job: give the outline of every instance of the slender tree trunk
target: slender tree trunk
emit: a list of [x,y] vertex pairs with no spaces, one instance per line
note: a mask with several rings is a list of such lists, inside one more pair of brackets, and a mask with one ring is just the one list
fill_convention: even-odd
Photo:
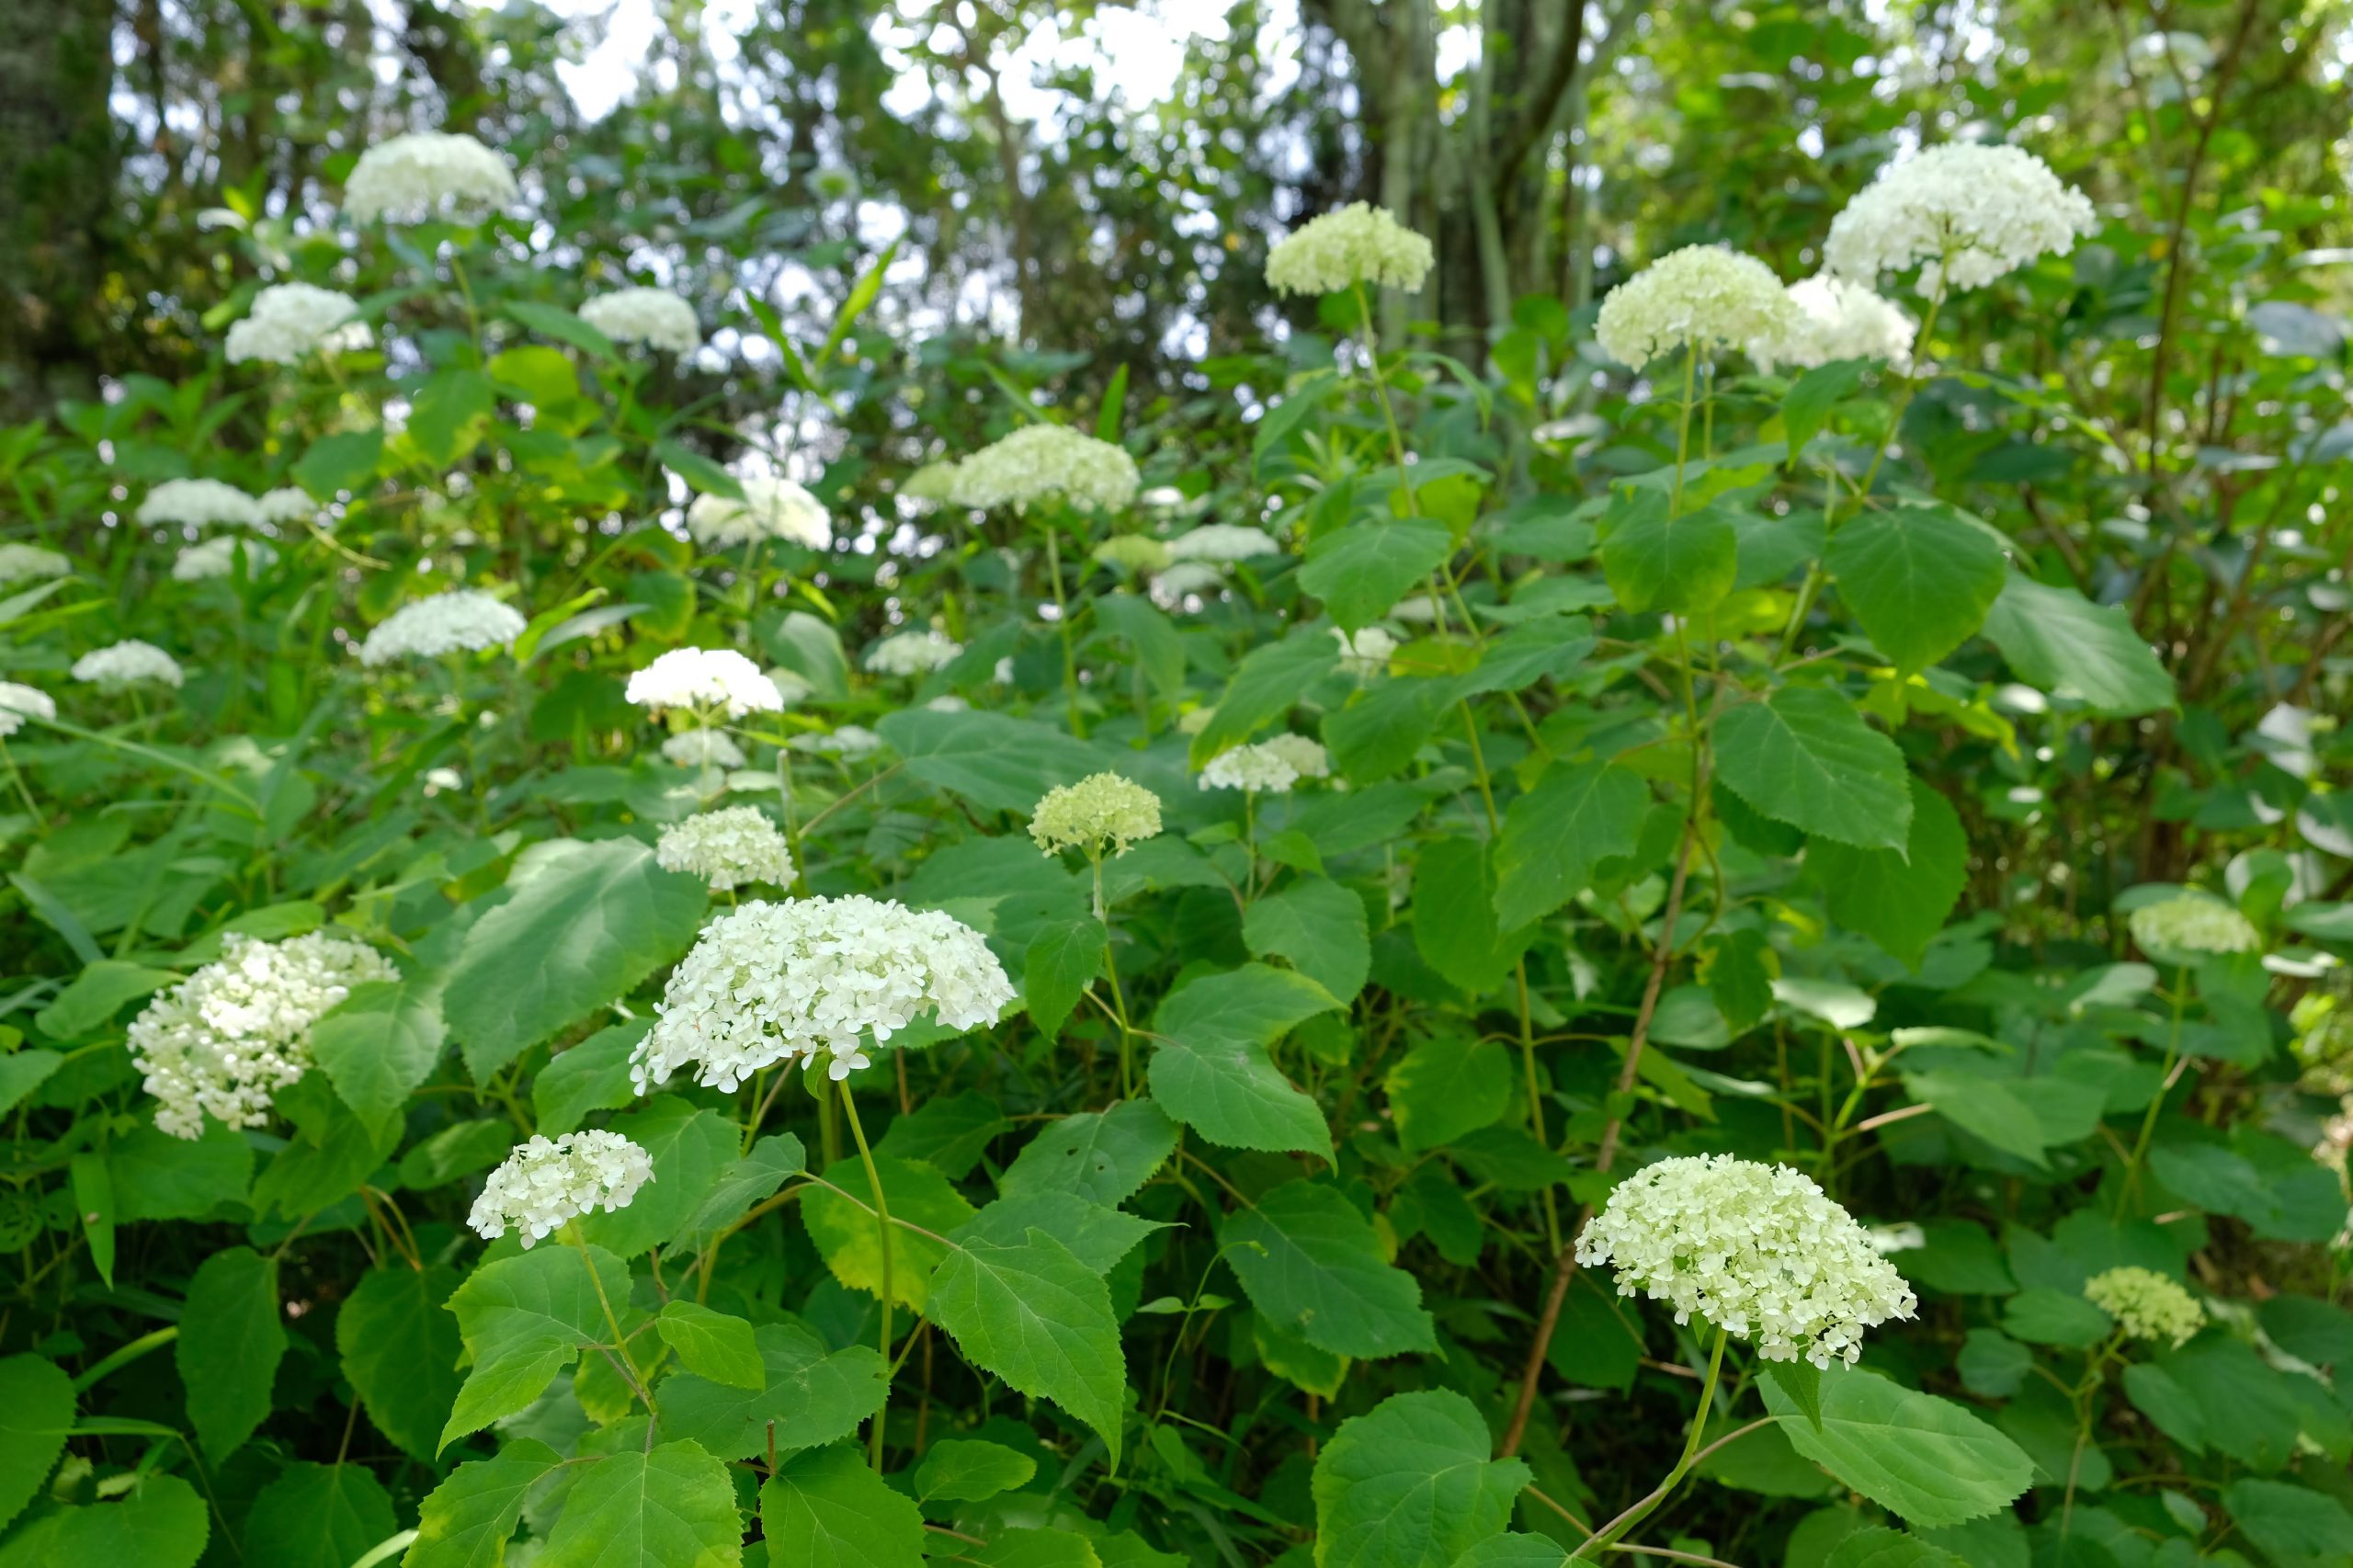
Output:
[[37,417],[60,395],[89,395],[96,386],[92,347],[103,289],[118,153],[108,114],[114,0],[0,0],[0,422]]

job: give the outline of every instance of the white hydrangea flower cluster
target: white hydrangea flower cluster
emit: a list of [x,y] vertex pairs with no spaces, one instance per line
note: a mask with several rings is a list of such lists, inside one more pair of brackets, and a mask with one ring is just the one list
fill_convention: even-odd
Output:
[[407,657],[436,658],[453,653],[509,647],[529,624],[520,613],[483,590],[457,588],[406,604],[369,632],[358,652],[361,664],[373,668]]
[[277,551],[262,540],[222,534],[180,550],[171,571],[175,581],[194,582],[232,575],[237,552],[244,551],[248,575],[256,575],[277,561]]
[[1765,1360],[1857,1361],[1862,1332],[1890,1318],[1911,1318],[1917,1304],[1913,1290],[1874,1246],[1870,1233],[1811,1179],[1791,1168],[1719,1154],[1664,1159],[1620,1184],[1577,1239],[1576,1258],[1585,1267],[1611,1266],[1621,1295],[1643,1293],[1673,1305],[1678,1324],[1698,1314],[1735,1336],[1754,1341]]
[[710,728],[696,728],[672,735],[662,744],[661,751],[665,758],[681,767],[714,767],[725,768],[738,768],[745,766],[746,756],[734,741],[722,731]]
[[142,640],[131,638],[85,654],[73,665],[70,675],[77,681],[98,686],[103,691],[119,692],[137,685],[150,682],[177,688],[183,685],[185,676],[179,664],[167,653]]
[[1763,261],[1717,244],[1689,245],[1663,256],[1612,290],[1604,301],[1595,324],[1597,341],[1611,359],[1635,369],[1680,347],[1703,355],[1723,345],[1744,346],[1757,339],[1777,337],[1796,326],[1797,311],[1778,278]]
[[1214,593],[1222,589],[1225,578],[1220,567],[1205,562],[1179,562],[1154,574],[1151,582],[1152,597],[1165,608],[1175,608],[1191,595]]
[[1235,562],[1280,553],[1280,547],[1271,536],[1258,528],[1242,525],[1209,524],[1193,529],[1166,542],[1169,556],[1176,561]]
[[796,671],[778,665],[767,671],[765,676],[776,690],[781,703],[788,708],[795,706],[813,694],[814,687],[809,679]]
[[682,648],[669,651],[630,676],[624,691],[627,702],[657,710],[681,709],[705,715],[722,713],[735,720],[754,711],[779,711],[784,704],[779,691],[751,659],[733,650]]
[[166,1134],[188,1140],[200,1137],[207,1114],[233,1128],[263,1126],[276,1091],[298,1080],[311,1064],[309,1034],[316,1020],[362,983],[397,980],[397,970],[377,951],[354,938],[316,931],[275,944],[235,932],[224,937],[221,957],[153,999],[131,1026],[127,1043],[146,1091],[159,1102],[155,1125]]
[[712,550],[736,549],[762,540],[781,540],[818,551],[828,547],[832,539],[829,515],[816,497],[793,481],[755,474],[738,479],[744,499],[713,494],[698,495],[688,507],[686,519],[688,532],[697,541]]
[[712,922],[669,979],[656,1023],[631,1055],[631,1077],[641,1092],[689,1067],[699,1083],[730,1092],[759,1069],[793,1057],[813,1066],[819,1053],[830,1053],[829,1075],[837,1080],[869,1062],[861,1048],[869,1039],[881,1044],[926,1012],[951,1029],[969,1030],[994,1023],[1015,993],[1004,971],[979,934],[942,912],[912,910],[896,902],[855,895],[771,903],[753,901]]
[[699,813],[665,828],[657,840],[656,859],[661,869],[698,876],[717,891],[728,891],[753,881],[789,887],[794,873],[787,839],[759,809],[742,805]]
[[1052,498],[1107,511],[1131,505],[1142,481],[1136,463],[1122,448],[1058,425],[1040,423],[1023,426],[954,465],[948,497],[956,506],[983,510],[1006,506],[1018,510]]
[[2086,1298],[2113,1319],[2128,1337],[2149,1341],[2166,1341],[2177,1348],[2188,1343],[2207,1323],[2206,1309],[2177,1282],[2149,1268],[2128,1266],[2112,1268],[2089,1278],[2083,1289]]
[[392,222],[415,222],[430,216],[445,208],[499,208],[516,200],[520,192],[507,161],[471,135],[458,133],[424,131],[401,134],[366,149],[346,182],[345,211],[361,223],[381,216]]
[[1331,631],[1339,644],[1342,670],[1362,680],[1385,673],[1398,646],[1397,639],[1384,628],[1369,625],[1352,635],[1336,626]]
[[1888,166],[1833,220],[1823,251],[1828,272],[1870,285],[1882,273],[1921,267],[1916,286],[1924,295],[1981,288],[2049,254],[2065,255],[2097,225],[2090,199],[2061,180],[2040,158],[2016,146],[1948,142]]
[[962,654],[963,646],[935,629],[926,628],[896,633],[870,647],[863,660],[864,667],[872,673],[909,677],[936,671]]
[[926,507],[953,503],[955,495],[957,464],[951,460],[938,460],[922,464],[900,484],[898,492],[901,497]]
[[211,527],[216,526],[256,527],[264,521],[256,498],[223,482],[204,478],[166,480],[153,486],[134,514],[136,522],[147,526]]
[[1096,546],[1091,553],[1096,561],[1136,574],[1148,575],[1166,568],[1174,558],[1169,545],[1147,535],[1132,534],[1114,537]]
[[0,680],[0,738],[11,737],[21,729],[27,717],[53,721],[56,715],[55,702],[48,694],[36,687],[16,682]]
[[256,513],[263,523],[277,525],[300,522],[315,517],[319,510],[318,503],[305,491],[298,487],[283,486],[266,491],[256,501]]
[[2128,922],[2134,942],[2153,954],[2201,954],[2222,955],[2257,950],[2261,945],[2261,935],[2239,910],[2219,899],[2200,893],[2183,893],[2132,910]]
[[1302,776],[1282,748],[1271,742],[1237,745],[1213,757],[1203,768],[1197,779],[1199,789],[1237,789],[1247,793],[1288,794]]
[[1155,792],[1116,772],[1106,771],[1050,790],[1034,806],[1029,835],[1048,857],[1073,847],[1097,858],[1108,846],[1114,858],[1125,854],[1133,843],[1156,836],[1162,830],[1161,802]]
[[490,1174],[467,1223],[486,1240],[502,1238],[510,1227],[517,1231],[520,1245],[527,1250],[576,1217],[600,1210],[609,1212],[627,1207],[642,1186],[655,1177],[647,1152],[620,1134],[606,1131],[582,1131],[553,1139],[534,1135]]
[[1388,210],[1359,201],[1323,215],[1300,227],[1270,248],[1266,267],[1267,281],[1279,292],[1288,294],[1323,294],[1350,290],[1359,284],[1393,287],[1409,292],[1419,291],[1435,263],[1434,249],[1427,238],[1400,223]]
[[15,541],[0,541],[0,583],[36,578],[52,578],[67,574],[73,569],[69,559],[62,553],[39,546]]
[[793,736],[788,745],[795,752],[829,756],[847,761],[865,757],[879,750],[883,743],[875,732],[857,724],[844,724],[826,733],[806,733]]
[[1768,372],[1784,366],[1802,369],[1846,359],[1879,358],[1899,370],[1908,370],[1916,326],[1907,314],[1864,285],[1824,274],[1791,283],[1786,293],[1797,314],[1781,331],[1749,340],[1745,352],[1760,370]]
[[1331,775],[1327,749],[1319,742],[1310,737],[1286,733],[1272,736],[1259,744],[1262,749],[1279,758],[1291,768],[1302,779],[1324,779]]
[[581,319],[617,343],[641,343],[649,347],[679,355],[692,354],[701,345],[701,335],[693,304],[671,290],[648,287],[629,287],[588,300],[577,312]]
[[232,325],[226,338],[226,358],[231,364],[256,361],[282,365],[299,364],[314,353],[334,354],[369,347],[374,341],[368,325],[357,320],[359,306],[346,293],[298,281],[268,286],[258,292],[248,316]]

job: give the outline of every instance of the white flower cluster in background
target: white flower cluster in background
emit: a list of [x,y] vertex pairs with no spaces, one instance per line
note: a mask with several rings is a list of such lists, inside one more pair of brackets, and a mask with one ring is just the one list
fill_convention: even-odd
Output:
[[1678,1324],[1697,1314],[1736,1337],[1754,1342],[1764,1360],[1857,1361],[1863,1331],[1891,1318],[1912,1318],[1917,1300],[1901,1275],[1877,1250],[1869,1233],[1808,1177],[1791,1168],[1719,1154],[1665,1159],[1646,1167],[1615,1188],[1604,1210],[1586,1224],[1576,1244],[1579,1264],[1612,1267],[1620,1295],[1643,1293],[1673,1305]]
[[2133,910],[2128,919],[2134,942],[2154,955],[2200,954],[2221,955],[2258,950],[2261,945],[2260,934],[2238,909],[2222,900],[2200,893],[2181,893]]
[[277,551],[262,540],[222,534],[180,550],[175,561],[172,574],[176,581],[193,582],[232,575],[236,554],[243,550],[249,575],[256,574],[276,562]]
[[1113,857],[1124,855],[1133,843],[1157,836],[1162,830],[1161,801],[1152,790],[1115,772],[1104,771],[1049,790],[1035,805],[1029,830],[1034,842],[1049,856],[1072,847],[1099,858],[1108,846]]
[[256,502],[256,513],[262,522],[274,525],[301,522],[316,517],[319,510],[318,503],[305,491],[298,487],[283,486],[265,492]]
[[1803,369],[1844,359],[1881,358],[1899,370],[1909,369],[1916,324],[1903,311],[1864,285],[1823,274],[1790,285],[1786,294],[1796,310],[1795,318],[1776,333],[1750,340],[1745,350],[1758,369],[1769,372],[1782,366]]
[[1153,598],[1165,608],[1176,608],[1190,596],[1212,594],[1221,591],[1225,578],[1218,566],[1203,562],[1178,562],[1154,574],[1150,585]]
[[753,806],[725,808],[691,816],[663,830],[656,845],[656,860],[661,869],[698,876],[716,891],[728,891],[749,882],[764,882],[788,887],[793,879],[793,866],[786,838],[761,811]]
[[1324,214],[1297,229],[1269,249],[1266,268],[1267,282],[1284,294],[1322,294],[1351,290],[1359,284],[1393,287],[1409,292],[1420,290],[1435,262],[1434,248],[1426,237],[1400,223],[1388,210],[1359,201]]
[[153,683],[177,688],[183,685],[184,676],[181,666],[169,653],[143,641],[134,639],[122,641],[82,655],[71,667],[72,678],[115,693],[139,684]]
[[833,757],[846,761],[865,757],[879,750],[883,743],[875,732],[857,724],[843,724],[827,733],[806,733],[793,736],[789,744],[791,751]]
[[283,365],[299,364],[313,353],[334,354],[369,347],[374,339],[367,324],[357,320],[358,306],[350,295],[299,281],[265,287],[256,296],[248,316],[232,325],[226,337],[226,356],[231,364],[256,361]]
[[1385,629],[1369,625],[1352,635],[1337,627],[1331,629],[1339,644],[1342,669],[1362,680],[1385,673],[1398,646],[1396,638]]
[[983,510],[1007,506],[1019,510],[1050,499],[1103,510],[1123,509],[1132,502],[1142,479],[1133,459],[1120,447],[1055,424],[1027,425],[954,465],[948,487],[949,499],[956,506]]
[[436,658],[453,653],[509,647],[529,624],[521,614],[483,590],[458,588],[407,604],[370,631],[359,648],[358,656],[364,665],[375,667],[406,657]]
[[899,632],[880,642],[868,650],[863,659],[864,668],[872,673],[904,676],[922,675],[943,667],[963,653],[963,646],[935,629],[926,628]]
[[2083,1289],[2085,1297],[2114,1320],[2128,1337],[2154,1342],[2164,1341],[2177,1348],[2188,1343],[2207,1323],[2206,1309],[2176,1280],[2145,1267],[2127,1266],[2109,1269],[2089,1278]]
[[892,901],[854,895],[773,904],[755,900],[712,922],[672,974],[654,1028],[631,1054],[631,1077],[641,1092],[690,1068],[699,1083],[730,1092],[761,1068],[792,1058],[813,1066],[820,1053],[830,1054],[829,1074],[837,1080],[869,1062],[861,1048],[869,1039],[880,1044],[926,1013],[950,1029],[968,1030],[995,1023],[1015,990],[981,935],[942,912],[913,910]]
[[67,574],[72,569],[70,560],[62,553],[39,546],[15,541],[0,541],[0,584],[33,578],[52,578]]
[[364,983],[397,980],[397,970],[373,949],[347,937],[320,931],[273,943],[234,932],[224,937],[221,957],[153,1000],[129,1028],[128,1046],[148,1093],[157,1100],[156,1126],[168,1135],[191,1140],[201,1136],[206,1114],[233,1128],[263,1126],[276,1091],[298,1080],[311,1064],[309,1034],[317,1019]]
[[1288,793],[1302,776],[1283,747],[1271,741],[1235,746],[1213,757],[1203,768],[1197,780],[1199,789],[1237,789],[1247,793]]
[[467,1223],[486,1240],[501,1238],[512,1226],[526,1251],[576,1217],[600,1210],[609,1212],[624,1209],[654,1176],[648,1153],[619,1132],[585,1130],[553,1139],[534,1135],[490,1174]]
[[444,209],[495,209],[515,201],[520,193],[508,162],[471,135],[424,131],[396,136],[365,150],[347,180],[344,209],[354,220],[364,222],[381,217],[395,222],[415,222],[431,216]]
[[1302,779],[1323,779],[1329,777],[1330,767],[1326,748],[1319,742],[1310,737],[1286,733],[1272,736],[1259,744],[1262,750],[1280,759]]
[[264,522],[256,498],[227,483],[208,478],[166,480],[153,486],[134,514],[136,522],[146,526],[169,525],[200,528],[217,526],[253,527]]
[[799,672],[778,665],[767,671],[766,676],[776,690],[780,702],[788,709],[808,699],[815,691],[813,684]]
[[683,767],[716,767],[725,768],[737,768],[745,766],[746,756],[735,742],[722,731],[710,728],[696,728],[672,735],[663,743],[661,749],[665,759]]
[[1256,527],[1227,524],[1209,524],[1195,528],[1166,542],[1167,552],[1173,560],[1218,562],[1241,561],[1280,553],[1280,547],[1271,536]]
[[753,711],[779,711],[784,704],[778,688],[750,658],[732,650],[681,648],[669,651],[630,676],[624,693],[629,703],[658,710],[675,709],[739,719]]
[[1146,535],[1131,534],[1111,538],[1096,546],[1091,553],[1094,560],[1134,574],[1148,575],[1166,568],[1174,558],[1168,544]]
[[1613,360],[1636,369],[1678,347],[1704,355],[1723,345],[1744,346],[1754,340],[1775,337],[1794,327],[1797,312],[1779,279],[1762,260],[1719,244],[1695,244],[1667,254],[1609,292],[1597,315],[1595,331],[1601,347]]
[[722,550],[738,548],[758,540],[779,540],[820,551],[831,543],[831,521],[823,505],[807,490],[790,480],[753,474],[738,480],[744,499],[710,494],[698,495],[688,507],[686,520],[689,535],[709,549]]
[[14,735],[21,729],[28,716],[43,720],[54,720],[56,713],[54,701],[48,694],[36,687],[16,682],[0,680],[0,739]]
[[693,304],[671,290],[648,287],[623,288],[587,301],[578,312],[580,318],[617,343],[640,343],[655,349],[680,355],[691,354],[701,346],[701,335]]
[[1870,285],[1882,274],[1921,267],[1915,286],[1923,295],[1983,287],[2049,254],[2065,255],[2097,225],[2090,199],[2061,180],[2040,158],[2018,147],[1999,144],[1947,143],[1889,165],[1833,220],[1823,251],[1827,271]]

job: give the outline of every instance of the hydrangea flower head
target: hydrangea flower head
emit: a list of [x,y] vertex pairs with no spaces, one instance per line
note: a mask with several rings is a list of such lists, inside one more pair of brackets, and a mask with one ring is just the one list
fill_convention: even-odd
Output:
[[688,532],[697,541],[712,550],[736,549],[764,540],[779,540],[814,550],[826,549],[831,541],[830,519],[822,503],[803,487],[789,480],[755,474],[739,479],[743,499],[715,494],[698,495],[688,507],[686,520]]
[[1397,639],[1384,628],[1369,625],[1352,635],[1337,627],[1331,629],[1339,644],[1342,668],[1360,680],[1385,673],[1398,646]]
[[1779,331],[1749,340],[1745,351],[1759,369],[1769,372],[1781,366],[1803,369],[1836,361],[1860,358],[1881,358],[1898,370],[1908,369],[1916,325],[1907,314],[1864,285],[1824,274],[1792,283],[1786,291],[1797,315]]
[[694,728],[670,736],[662,744],[661,751],[665,758],[681,767],[715,767],[724,768],[740,768],[745,765],[745,755],[733,740],[722,731],[711,728]]
[[842,724],[829,733],[805,733],[794,735],[789,744],[792,751],[833,757],[846,761],[865,757],[879,750],[882,744],[881,737],[871,730],[857,724]]
[[1610,358],[1635,369],[1678,347],[1704,355],[1723,345],[1740,346],[1791,329],[1798,315],[1779,280],[1764,262],[1720,244],[1695,244],[1667,254],[1612,290],[1604,301],[1595,324],[1598,343]]
[[753,901],[711,922],[669,979],[655,1025],[631,1054],[631,1076],[641,1091],[681,1070],[692,1070],[699,1083],[730,1091],[760,1069],[790,1058],[812,1064],[821,1053],[831,1055],[830,1074],[837,1080],[866,1061],[860,1047],[869,1040],[881,1044],[926,1013],[951,1029],[967,1030],[993,1023],[1015,994],[1006,974],[980,935],[942,912],[913,910],[895,902],[854,895],[773,903]]
[[640,1187],[655,1177],[646,1151],[618,1132],[584,1130],[553,1140],[536,1135],[516,1149],[507,1160],[492,1172],[469,1216],[468,1224],[487,1240],[502,1238],[511,1225],[526,1251],[577,1216],[602,1210],[610,1213],[630,1205]]
[[1203,790],[1219,789],[1241,790],[1246,793],[1288,793],[1302,777],[1296,767],[1271,742],[1237,745],[1216,756],[1204,767],[1198,778],[1198,787]]
[[722,714],[737,720],[753,711],[779,711],[784,705],[780,694],[752,660],[733,650],[682,648],[669,651],[630,676],[624,694],[630,703],[655,710],[687,710],[701,715]]
[[419,221],[445,209],[500,208],[517,199],[519,191],[508,162],[472,136],[458,133],[424,131],[401,134],[366,149],[346,182],[345,210],[361,223],[381,216],[395,222]]
[[0,583],[36,578],[52,578],[67,574],[73,569],[69,559],[62,553],[41,547],[16,541],[0,541]]
[[0,739],[14,735],[21,729],[27,717],[53,721],[56,714],[55,703],[48,694],[36,687],[16,682],[0,680]]
[[740,806],[702,812],[664,829],[656,845],[656,860],[661,869],[695,875],[720,892],[755,881],[789,887],[793,878],[793,866],[786,838],[756,807]]
[[601,295],[584,303],[579,312],[580,318],[617,343],[641,343],[652,348],[679,355],[692,354],[702,344],[699,327],[693,304],[671,290],[647,287],[629,287]]
[[232,575],[238,552],[243,551],[249,575],[256,574],[276,562],[277,551],[262,540],[232,535],[219,535],[181,550],[176,557],[171,575],[178,582],[194,582]]
[[455,653],[509,647],[529,624],[521,614],[486,591],[457,588],[406,604],[370,631],[358,651],[361,665],[373,668],[404,658],[438,658]]
[[1261,750],[1279,758],[1291,768],[1302,779],[1322,779],[1330,777],[1330,765],[1326,749],[1321,743],[1310,737],[1289,733],[1273,735],[1258,744]]
[[1166,542],[1169,556],[1176,561],[1235,562],[1281,553],[1277,541],[1263,529],[1245,525],[1210,524],[1195,528]]
[[119,692],[139,684],[153,683],[177,688],[184,683],[184,674],[178,663],[164,651],[145,642],[134,639],[121,641],[81,656],[70,669],[74,680],[98,686],[103,691]]
[[169,479],[153,486],[134,514],[136,522],[146,526],[169,525],[198,527],[226,526],[253,527],[264,522],[256,498],[233,486],[210,479]]
[[1358,285],[1392,287],[1410,292],[1420,290],[1435,262],[1434,248],[1426,237],[1400,223],[1388,210],[1359,201],[1324,214],[1295,230],[1270,249],[1265,271],[1268,285],[1282,294],[1322,294],[1351,290]]
[[1131,534],[1114,537],[1096,546],[1091,553],[1095,560],[1136,574],[1148,575],[1165,569],[1174,558],[1170,546],[1147,535]]
[[2068,255],[2078,237],[2094,232],[2097,216],[2088,197],[2063,183],[2040,158],[2016,146],[1948,142],[1889,165],[1834,219],[1824,246],[1827,271],[1869,285],[1881,274],[1920,267],[1916,287],[1925,294],[1981,288],[2049,254]]
[[926,674],[944,666],[962,654],[963,646],[934,629],[926,628],[899,632],[878,642],[869,649],[863,660],[865,669],[872,673],[905,676]]
[[2168,958],[2177,955],[2221,955],[2258,950],[2262,943],[2259,932],[2235,906],[2203,893],[2185,892],[2133,910],[2128,919],[2133,940],[2148,953]]
[[199,1138],[207,1114],[233,1128],[263,1126],[276,1091],[298,1080],[311,1065],[310,1033],[317,1019],[363,983],[397,980],[399,972],[379,952],[356,940],[324,931],[273,943],[233,932],[224,937],[221,956],[152,1001],[129,1028],[128,1046],[148,1093],[158,1100],[157,1129],[183,1140]]
[[231,326],[226,341],[226,356],[231,364],[256,361],[284,365],[299,364],[314,353],[335,354],[370,347],[374,337],[366,324],[357,320],[359,306],[349,295],[300,281],[273,285],[259,291],[247,316]]
[[953,503],[955,498],[957,464],[953,461],[943,460],[926,463],[915,470],[900,484],[898,494],[904,498],[928,506]]
[[1096,509],[1113,510],[1130,506],[1141,483],[1135,460],[1121,448],[1058,425],[1040,423],[1023,426],[955,465],[949,496],[955,505],[979,510],[1007,506],[1017,510],[1053,498]]
[[2088,1278],[2083,1290],[2086,1298],[2113,1319],[2127,1336],[2134,1339],[2169,1342],[2175,1348],[2186,1344],[2204,1326],[2208,1317],[2204,1307],[2179,1284],[2166,1276],[2143,1267],[2127,1266],[2112,1268]]
[[1108,846],[1113,858],[1125,854],[1133,843],[1155,836],[1162,831],[1161,801],[1152,790],[1115,772],[1105,771],[1048,791],[1034,807],[1029,831],[1034,842],[1049,856],[1072,847],[1099,858]]
[[318,504],[307,492],[298,487],[283,486],[265,492],[256,501],[256,509],[261,520],[268,524],[283,524],[300,522],[315,517],[319,511]]
[[1765,1360],[1857,1361],[1862,1332],[1890,1318],[1910,1318],[1917,1306],[1913,1290],[1873,1245],[1870,1234],[1808,1177],[1793,1169],[1720,1154],[1664,1159],[1620,1184],[1577,1239],[1576,1256],[1581,1266],[1611,1266],[1621,1295],[1642,1292],[1673,1306],[1678,1324],[1700,1314],[1722,1330],[1755,1343]]

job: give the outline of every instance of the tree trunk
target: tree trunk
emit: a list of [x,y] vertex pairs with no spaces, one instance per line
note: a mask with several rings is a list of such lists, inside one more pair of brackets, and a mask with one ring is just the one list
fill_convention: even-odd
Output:
[[95,389],[93,346],[102,297],[118,153],[108,113],[114,0],[0,0],[0,421],[21,421],[42,415],[58,396],[88,396]]

